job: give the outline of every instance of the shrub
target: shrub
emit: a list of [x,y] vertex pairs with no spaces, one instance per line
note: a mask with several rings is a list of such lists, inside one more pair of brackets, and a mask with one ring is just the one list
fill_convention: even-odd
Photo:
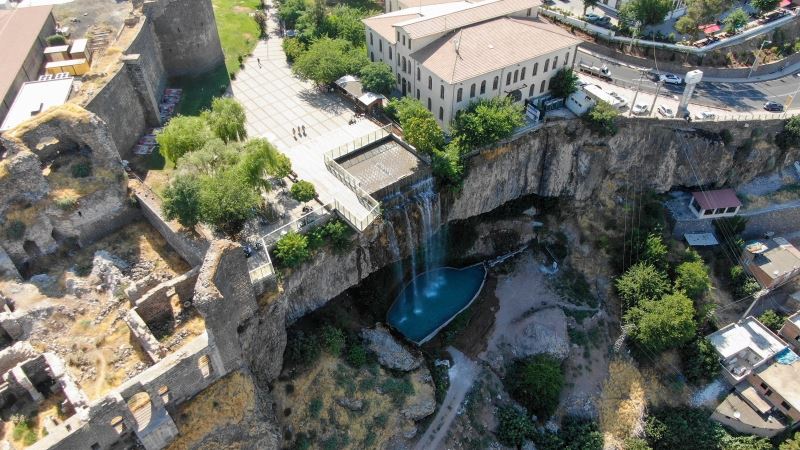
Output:
[[412,383],[405,377],[403,378],[388,378],[381,384],[381,388],[385,394],[389,396],[396,407],[399,407],[403,405],[407,397],[414,395],[415,391]]
[[784,129],[776,135],[775,139],[776,145],[782,149],[786,149],[800,146],[800,116],[794,116],[788,119],[784,125]]
[[783,325],[785,319],[773,310],[767,310],[758,317],[758,320],[774,332],[778,332]]
[[348,347],[347,352],[346,359],[349,364],[355,368],[359,368],[363,366],[367,363],[367,352],[363,345],[359,343],[351,343]]
[[567,416],[562,421],[561,433],[561,438],[564,442],[566,450],[603,450],[603,437],[596,422],[575,416]]
[[684,291],[687,296],[695,300],[700,300],[711,287],[710,278],[705,264],[701,261],[695,261],[693,262],[684,262],[677,266],[676,273],[675,288]]
[[66,45],[67,42],[65,37],[62,35],[58,34],[54,34],[49,36],[45,39],[48,46],[57,46]]
[[74,196],[65,196],[67,197],[56,198],[54,202],[57,207],[62,210],[67,211],[75,209],[78,205],[78,198]]
[[779,445],[779,450],[800,450],[800,432],[795,432],[794,435],[788,438],[783,442]]
[[283,42],[282,46],[288,62],[291,63],[297,59],[306,51],[306,47],[299,39],[295,38],[286,38]]
[[26,227],[25,223],[19,220],[11,220],[6,227],[6,236],[11,240],[20,240],[24,237],[25,233]]
[[571,68],[560,68],[551,81],[551,91],[555,97],[564,98],[577,91],[579,79]]
[[327,324],[326,326],[322,328],[320,335],[322,345],[326,352],[334,356],[339,356],[344,348],[346,341],[344,332],[340,329]]
[[75,163],[71,167],[71,173],[73,178],[84,178],[90,176],[92,167],[90,162],[85,161]]
[[162,212],[167,220],[176,220],[183,226],[190,228],[194,228],[199,221],[200,215],[200,185],[196,178],[191,176],[183,176],[179,175],[174,178],[172,182],[164,191],[163,196]]
[[564,378],[560,361],[549,355],[541,354],[516,361],[510,366],[504,381],[507,389],[513,398],[525,407],[531,413],[536,415],[541,421],[550,417],[558,405],[560,393],[564,385]]
[[644,263],[637,263],[629,268],[623,275],[617,278],[615,285],[618,294],[622,302],[622,309],[626,310],[635,306],[645,300],[650,300],[659,299],[670,290],[670,284],[666,274],[656,269],[652,264]]
[[290,231],[277,242],[274,251],[275,255],[281,263],[288,267],[295,267],[308,259],[310,255],[308,248],[308,241],[306,237],[294,231]]
[[634,326],[631,336],[633,340],[651,352],[658,353],[667,349],[681,346],[692,339],[696,333],[695,312],[692,301],[681,292],[677,292],[665,296],[658,300],[648,299],[631,308],[624,316],[625,322]]
[[754,294],[762,288],[755,279],[745,272],[741,266],[737,265],[731,267],[730,272],[733,293],[737,299],[747,297]]
[[347,249],[351,243],[350,238],[352,231],[349,226],[340,220],[333,220],[324,225],[324,230],[325,234],[330,240],[335,250],[340,251]]
[[513,407],[506,406],[499,409],[497,415],[498,422],[497,437],[501,444],[511,447],[519,447],[527,438],[533,434],[535,430],[533,425],[529,419],[522,413]]
[[287,361],[298,366],[306,367],[315,362],[320,355],[321,349],[317,338],[314,334],[298,331],[288,337],[285,352]]
[[290,192],[291,197],[296,200],[300,202],[306,202],[311,200],[316,197],[316,191],[314,185],[308,181],[300,180],[292,185]]
[[318,418],[321,412],[324,405],[322,399],[315,397],[309,403],[308,409],[309,415],[313,418]]
[[619,115],[619,111],[608,103],[601,100],[590,110],[584,116],[588,124],[590,129],[604,136],[610,136],[617,133],[616,119]]
[[698,337],[682,348],[681,353],[684,364],[684,368],[683,372],[689,381],[695,384],[699,384],[707,380],[713,379],[719,372],[720,367],[717,355],[712,345],[704,338]]

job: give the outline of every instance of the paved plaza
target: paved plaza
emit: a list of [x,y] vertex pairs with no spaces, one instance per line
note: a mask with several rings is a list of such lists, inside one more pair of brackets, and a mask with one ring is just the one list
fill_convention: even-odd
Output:
[[[328,171],[324,164],[323,153],[378,129],[377,125],[366,119],[360,119],[354,124],[348,124],[354,115],[354,110],[341,98],[334,94],[321,92],[310,83],[293,76],[282,48],[282,39],[273,31],[278,29],[275,17],[270,17],[270,39],[259,41],[252,56],[245,61],[245,69],[239,72],[232,84],[233,95],[241,102],[247,113],[247,130],[250,137],[265,137],[292,160],[293,169],[301,179],[314,183],[321,200],[326,204],[336,198],[357,217],[364,217],[368,212],[358,200],[355,194]],[[293,138],[292,129],[305,126],[305,136]]]

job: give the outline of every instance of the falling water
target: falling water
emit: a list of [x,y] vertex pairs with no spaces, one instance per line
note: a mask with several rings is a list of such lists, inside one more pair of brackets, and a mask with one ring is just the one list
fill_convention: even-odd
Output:
[[388,227],[388,238],[390,250],[392,254],[392,260],[397,261],[401,258],[401,254],[399,245],[396,233],[393,224],[391,220],[385,220]]

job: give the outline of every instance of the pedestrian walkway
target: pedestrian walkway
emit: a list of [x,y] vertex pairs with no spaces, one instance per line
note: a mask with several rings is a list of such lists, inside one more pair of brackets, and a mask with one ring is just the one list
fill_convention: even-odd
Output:
[[282,38],[277,34],[278,26],[274,15],[269,22],[269,39],[259,41],[251,57],[244,62],[245,67],[232,82],[233,95],[240,101],[247,113],[246,128],[250,137],[265,137],[291,159],[293,168],[300,178],[312,182],[315,186],[322,202],[326,205],[336,199],[356,217],[365,217],[369,211],[358,201],[357,195],[325,168],[323,154],[327,151],[380,128],[370,121],[361,119],[354,124],[348,124],[355,113],[341,98],[331,93],[321,92],[310,82],[303,81],[293,75],[282,48]]

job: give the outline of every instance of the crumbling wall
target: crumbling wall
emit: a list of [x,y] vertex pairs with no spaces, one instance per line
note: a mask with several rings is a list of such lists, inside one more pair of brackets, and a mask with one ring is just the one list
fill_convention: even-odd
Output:
[[191,301],[193,297],[194,289],[199,271],[199,266],[180,276],[162,283],[151,289],[139,298],[135,299],[131,298],[135,303],[136,310],[143,320],[149,323],[172,314],[172,309],[170,303],[170,296],[177,295],[181,302]]

